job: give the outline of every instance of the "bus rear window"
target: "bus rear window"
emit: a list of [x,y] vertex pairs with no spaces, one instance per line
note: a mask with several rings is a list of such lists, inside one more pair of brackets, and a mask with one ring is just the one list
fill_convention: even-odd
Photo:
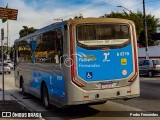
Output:
[[80,24],[82,25],[77,25],[76,30],[76,36],[78,45],[84,48],[84,47],[88,49],[102,48],[106,47],[111,48],[117,48],[123,47],[129,44],[130,42],[130,30],[128,25],[126,24]]
[[113,24],[109,24],[89,25],[85,24],[87,25],[81,25],[77,26],[77,40],[81,41],[88,40],[102,40],[119,39],[129,39],[129,27],[126,25]]

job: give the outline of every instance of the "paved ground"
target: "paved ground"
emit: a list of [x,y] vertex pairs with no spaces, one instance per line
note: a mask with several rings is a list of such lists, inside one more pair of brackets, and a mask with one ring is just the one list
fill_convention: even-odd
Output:
[[[15,113],[20,113],[22,114],[19,116],[23,115],[27,115],[28,117],[28,113],[31,113],[27,108],[20,103],[7,93],[5,91],[4,101],[3,98],[3,93],[1,88],[0,91],[0,120],[12,120],[12,119],[9,119],[10,117],[8,116],[16,117],[16,119],[15,117],[13,120],[17,119],[20,120],[20,118],[22,117],[18,117],[15,116],[19,114],[17,114]],[[40,118],[38,118],[32,118],[28,120],[32,120],[33,119],[33,120],[37,119],[37,120]],[[26,119],[25,117],[24,119]]]
[[[115,102],[109,101],[105,104],[101,105],[83,106],[66,108],[65,110],[61,111],[56,111],[53,109],[46,111],[42,105],[41,106],[41,101],[35,97],[31,96],[23,96],[20,89],[16,88],[15,85],[14,81],[13,72],[10,74],[5,74],[5,86],[6,94],[9,93],[9,95],[6,95],[5,98],[13,100],[16,99],[16,101],[11,101],[13,102],[17,102],[10,105],[12,107],[9,107],[9,103],[7,106],[10,110],[11,109],[18,106],[19,109],[26,109],[23,105],[25,105],[25,106],[33,111],[40,112],[42,112],[43,117],[47,120],[71,120],[69,119],[76,120],[118,120],[160,120],[160,118],[158,117],[107,117],[108,113],[110,115],[116,116],[116,114],[118,114],[117,116],[124,116],[124,114],[129,114],[126,112],[140,112],[144,110],[148,110],[150,107],[150,110],[156,110],[160,108],[158,105],[160,105],[158,101],[159,101],[159,85],[160,81],[159,77],[150,78],[146,78],[140,79],[141,83],[141,93],[142,93],[140,97],[129,101],[121,101],[117,103],[117,101]],[[1,87],[1,74],[0,76],[0,89]],[[1,117],[0,120],[8,120],[8,118],[3,119]],[[156,98],[154,96],[157,98],[151,101],[152,98]],[[23,104],[22,106],[20,105],[19,107],[19,103]],[[0,101],[2,98],[2,96],[0,96]],[[148,102],[145,102],[147,98]],[[0,95],[2,95],[1,91]],[[1,105],[0,108],[1,110]]]
[[4,101],[2,96],[4,95],[3,94],[1,90],[0,93],[0,110],[1,112],[6,111],[17,111],[26,112],[24,111],[28,112],[27,111],[29,112],[29,110],[19,103],[17,102],[19,101],[14,100],[9,94],[5,93],[5,97]]

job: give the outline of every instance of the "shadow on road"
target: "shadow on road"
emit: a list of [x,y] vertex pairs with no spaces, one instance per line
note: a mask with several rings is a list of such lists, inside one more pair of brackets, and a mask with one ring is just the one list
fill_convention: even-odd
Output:
[[[29,94],[26,95],[28,96],[23,96],[21,92],[16,92],[17,95],[16,96],[11,93],[14,91],[9,90],[11,91],[6,91],[11,94],[10,95],[19,101],[19,102],[26,101],[32,101],[32,105],[34,103],[35,106],[39,106],[41,108],[40,111],[35,108],[36,109],[31,112],[37,112],[41,113],[44,118],[47,117],[56,117],[60,118],[59,117],[63,119],[74,119],[78,118],[89,117],[94,116],[101,112],[102,111],[97,110],[86,105],[81,105],[71,106],[61,109],[58,108],[54,106],[50,107],[52,108],[48,110],[44,109],[43,104],[42,106],[41,100]],[[28,105],[25,105],[24,102],[23,102],[24,106],[26,106],[28,108]],[[22,98],[17,98],[17,96],[19,96]]]

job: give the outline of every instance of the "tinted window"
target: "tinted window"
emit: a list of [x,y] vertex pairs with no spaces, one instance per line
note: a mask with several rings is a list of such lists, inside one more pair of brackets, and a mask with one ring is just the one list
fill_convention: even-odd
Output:
[[42,34],[38,35],[26,40],[21,41],[16,43],[16,52],[15,50],[16,61],[23,62],[41,63],[59,63],[60,57],[62,56],[63,52],[63,39],[62,32],[59,28],[57,29],[45,32]]
[[149,65],[149,60],[145,60],[144,63],[144,65]]
[[120,48],[124,47],[130,43],[130,33],[129,26],[126,24],[81,24],[76,26],[76,37],[78,46],[79,46],[86,49],[94,49],[109,48],[113,49],[116,48]]
[[139,66],[142,66],[144,61],[140,61],[139,64]]
[[[4,68],[5,66],[9,66],[8,65],[7,63],[3,63]],[[2,63],[0,63],[0,66],[2,66]]]
[[62,34],[60,29],[56,29],[51,31],[46,32],[39,36],[38,36],[36,41],[37,43],[35,51],[35,62],[38,63],[46,62],[47,63],[53,63],[57,62],[55,60],[55,55],[58,55],[60,57],[62,54],[62,50],[63,46],[62,41]]
[[77,26],[77,40],[81,41],[81,40],[85,41],[83,40],[102,40],[117,39],[129,39],[129,27],[126,25],[106,24],[102,24],[96,25],[98,24],[93,25],[89,25],[85,24],[87,25],[81,25]]
[[160,65],[160,60],[153,60],[153,64]]
[[32,56],[31,51],[31,49],[29,43],[25,40],[20,42],[19,41],[18,48],[18,54],[19,62],[30,63],[31,61]]

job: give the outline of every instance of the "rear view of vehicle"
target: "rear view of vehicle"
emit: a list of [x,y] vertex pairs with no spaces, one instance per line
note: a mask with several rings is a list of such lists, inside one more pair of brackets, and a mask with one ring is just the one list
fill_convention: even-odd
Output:
[[13,62],[11,60],[7,60],[3,62],[6,63],[7,63],[10,68],[13,69],[14,67]]
[[155,59],[151,60],[153,61],[153,75],[159,74],[160,76],[160,59]]
[[50,25],[38,30],[34,33],[25,37],[15,40],[15,80],[16,86],[22,88],[22,93],[30,93],[35,96],[42,99],[45,108],[49,108],[50,104],[60,107],[63,107],[69,105],[73,105],[93,103],[103,103],[111,99],[128,99],[139,96],[140,92],[139,85],[139,79],[137,55],[136,33],[134,24],[131,20],[104,18],[86,18],[82,19],[77,19],[64,21]]
[[147,76],[151,77],[155,75],[160,75],[160,59],[145,59],[147,60],[143,60],[139,62],[139,71],[140,75],[149,75]]
[[[11,71],[11,70],[8,64],[7,63],[3,63],[4,71],[4,73],[9,73],[10,75]],[[2,73],[3,69],[2,71],[3,67],[2,69],[2,63],[0,63],[0,73]]]
[[140,91],[139,88],[138,63],[137,65],[137,50],[135,26],[132,22],[128,20],[116,19],[104,19],[98,18],[100,19],[87,19],[77,20],[70,23],[70,51],[72,61],[71,68],[71,72],[72,80],[71,84],[68,84],[68,93],[69,97],[68,97],[70,104],[79,104],[90,103],[95,102],[106,101],[110,99],[127,99],[139,96]]

